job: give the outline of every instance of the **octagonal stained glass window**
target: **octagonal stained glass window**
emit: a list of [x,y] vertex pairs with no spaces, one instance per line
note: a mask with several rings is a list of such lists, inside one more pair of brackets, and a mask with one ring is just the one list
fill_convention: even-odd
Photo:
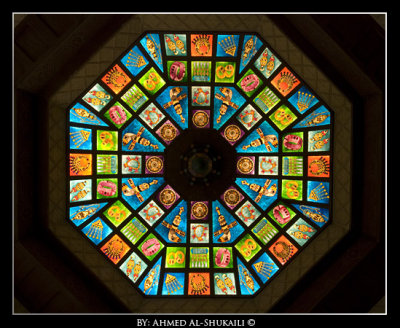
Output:
[[332,133],[333,113],[323,101],[279,55],[271,46],[256,33],[222,32],[149,31],[142,35],[67,107],[68,170],[67,219],[137,291],[146,296],[159,297],[251,297],[260,292],[283,270],[290,270],[290,262],[331,222],[332,190]]

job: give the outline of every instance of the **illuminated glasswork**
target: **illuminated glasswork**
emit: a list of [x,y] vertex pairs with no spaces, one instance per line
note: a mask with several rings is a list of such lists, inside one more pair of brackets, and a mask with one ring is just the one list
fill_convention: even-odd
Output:
[[[133,285],[142,295],[157,297],[250,297],[260,292],[332,221],[331,212],[332,202],[333,112],[269,44],[255,33],[211,32],[151,31],[143,34],[118,58],[66,109],[69,152],[66,157],[68,170],[67,219]],[[190,147],[180,149],[185,140]]]

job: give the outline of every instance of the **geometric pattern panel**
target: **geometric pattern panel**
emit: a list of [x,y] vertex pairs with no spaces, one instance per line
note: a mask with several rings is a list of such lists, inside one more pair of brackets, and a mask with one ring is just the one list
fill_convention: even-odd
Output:
[[256,33],[228,32],[214,32],[146,31],[66,108],[68,144],[66,157],[68,182],[66,200],[69,210],[65,217],[104,257],[122,275],[143,295],[155,297],[252,297],[268,286],[269,282],[284,270],[290,270],[290,263],[332,220],[333,112],[271,46]]

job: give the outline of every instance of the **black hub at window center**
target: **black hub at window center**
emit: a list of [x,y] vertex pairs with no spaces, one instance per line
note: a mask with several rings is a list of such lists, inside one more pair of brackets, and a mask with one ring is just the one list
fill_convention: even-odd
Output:
[[197,149],[193,144],[193,149],[188,156],[184,156],[184,161],[187,162],[187,167],[184,172],[190,175],[193,182],[202,182],[207,184],[209,178],[214,174],[220,174],[220,172],[216,170],[216,165],[217,157],[213,156],[209,153],[209,149],[208,145],[203,149]]
[[172,143],[166,150],[166,168],[165,177],[167,182],[184,198],[190,200],[203,200],[216,199],[233,183],[235,175],[235,151],[217,131],[210,129],[190,129],[182,132]]

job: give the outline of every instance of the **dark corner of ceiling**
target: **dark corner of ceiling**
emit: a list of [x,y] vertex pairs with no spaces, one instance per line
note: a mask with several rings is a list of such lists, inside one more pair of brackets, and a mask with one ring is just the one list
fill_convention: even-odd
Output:
[[[129,312],[124,305],[65,248],[50,232],[46,225],[48,216],[46,196],[52,191],[47,188],[48,170],[47,132],[46,127],[47,115],[45,101],[69,75],[89,58],[102,45],[97,42],[106,42],[131,15],[105,14],[29,14],[14,16],[14,213],[13,273],[14,299],[12,313],[115,313]],[[353,135],[358,137],[353,144],[353,167],[357,166],[352,179],[352,210],[354,222],[349,234],[333,248],[329,255],[310,270],[292,290],[275,305],[271,312],[290,313],[367,313],[385,296],[385,267],[384,148],[385,31],[382,27],[382,17],[363,14],[304,14],[298,15],[280,14],[268,16],[340,89],[354,104]],[[371,110],[371,98],[375,103],[375,110]],[[319,41],[321,36],[325,37],[323,47]],[[357,78],[350,73],[359,72]],[[347,60],[338,62],[339,57]]]

